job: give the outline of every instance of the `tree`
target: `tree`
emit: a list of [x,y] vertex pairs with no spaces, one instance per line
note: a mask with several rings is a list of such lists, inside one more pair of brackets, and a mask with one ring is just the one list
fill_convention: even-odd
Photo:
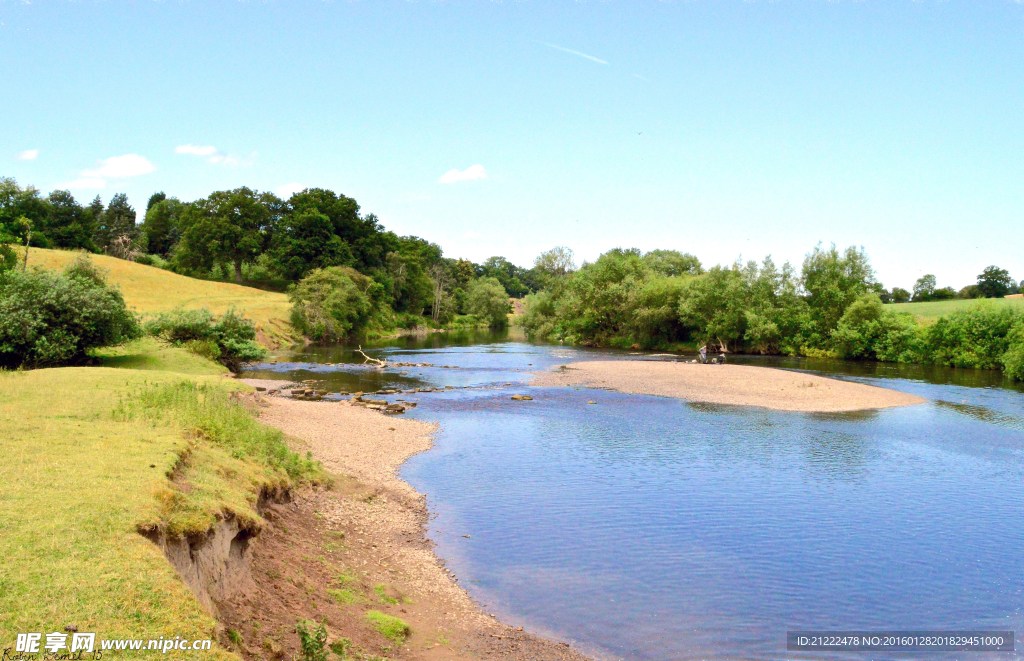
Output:
[[136,241],[139,235],[136,223],[136,213],[134,209],[128,202],[126,194],[121,193],[113,196],[107,206],[98,219],[96,234],[94,240],[98,249],[104,252],[110,252],[113,247],[123,242],[125,236],[131,244]]
[[916,281],[913,288],[913,302],[923,302],[933,300],[937,284],[936,277],[931,274],[926,274]]
[[576,269],[573,252],[570,248],[562,246],[557,246],[542,253],[535,259],[534,268],[539,271],[552,278],[563,277],[575,271]]
[[181,215],[182,238],[176,258],[183,267],[207,271],[216,263],[233,264],[235,282],[242,282],[242,265],[253,262],[267,247],[283,208],[283,203],[271,193],[259,194],[246,186],[234,190],[213,192],[210,196],[191,203]]
[[982,296],[986,298],[995,298],[1002,297],[1008,294],[1013,287],[1014,283],[1007,270],[992,265],[984,269],[983,273],[977,276],[977,287]]
[[70,249],[84,249],[90,251],[97,251],[93,238],[96,231],[96,224],[92,213],[78,203],[70,192],[65,190],[55,190],[46,198],[50,208],[47,221],[43,230],[47,235],[51,244],[57,248]]
[[482,320],[486,320],[491,328],[505,327],[508,322],[507,314],[512,311],[508,294],[497,279],[492,277],[483,277],[470,282],[467,300],[467,306],[471,314]]
[[311,212],[322,214],[329,219],[333,234],[348,245],[348,251],[352,256],[352,267],[362,271],[383,267],[386,262],[388,253],[394,251],[396,247],[393,234],[384,232],[375,215],[360,216],[358,203],[353,199],[326,189],[310,188],[294,194],[287,202],[288,214]]
[[524,285],[520,276],[525,270],[517,266],[502,256],[495,256],[487,259],[481,266],[479,276],[484,277],[491,277],[497,279],[510,296],[520,297],[529,292],[528,288]]
[[324,342],[340,341],[362,329],[370,319],[373,309],[372,303],[365,293],[372,284],[372,280],[348,267],[330,267],[314,270],[291,289],[288,296],[292,304],[291,319],[296,328],[315,341]]
[[286,214],[282,219],[274,238],[273,258],[281,274],[288,279],[297,280],[313,269],[335,266],[351,265],[354,260],[349,244],[336,234],[330,217],[311,208],[305,208]]
[[700,260],[693,255],[672,250],[654,250],[645,254],[644,259],[655,272],[670,277],[676,277],[684,275],[698,275],[703,272]]
[[39,230],[45,226],[48,215],[48,206],[37,189],[31,186],[22,189],[13,178],[0,178],[0,225],[7,236],[14,239],[11,243],[24,244],[26,239],[32,233],[32,246],[48,247],[47,236]]
[[180,218],[187,206],[175,198],[163,198],[148,207],[141,229],[146,237],[147,253],[165,257],[169,255],[180,239],[181,235]]
[[152,194],[148,200],[146,208],[147,213],[157,204],[167,199],[167,195],[162,191]]
[[890,296],[892,303],[906,303],[910,301],[911,293],[903,288],[897,287],[893,287]]
[[875,281],[873,269],[863,248],[848,247],[841,255],[833,243],[828,251],[822,250],[820,244],[805,257],[802,270],[803,287],[808,294],[808,302],[813,320],[818,324],[822,333],[826,334],[837,326],[846,309],[857,297],[866,292]]

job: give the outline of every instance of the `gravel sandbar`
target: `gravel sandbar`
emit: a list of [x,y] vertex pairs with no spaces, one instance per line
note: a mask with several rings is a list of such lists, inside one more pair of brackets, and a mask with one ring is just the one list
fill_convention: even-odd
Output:
[[779,369],[742,365],[723,365],[641,360],[575,362],[536,376],[530,385],[541,386],[582,386],[609,389],[629,393],[673,397],[695,402],[761,407],[776,410],[818,412],[842,412],[912,405],[927,401],[920,397],[884,388]]

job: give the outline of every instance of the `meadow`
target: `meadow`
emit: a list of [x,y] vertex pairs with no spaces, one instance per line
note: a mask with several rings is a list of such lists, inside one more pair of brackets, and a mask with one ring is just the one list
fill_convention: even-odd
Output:
[[[232,307],[254,322],[258,331],[277,344],[290,344],[293,340],[293,330],[289,321],[290,305],[286,294],[261,290],[236,284],[191,278],[158,268],[139,264],[105,255],[94,255],[90,257],[96,265],[105,270],[108,282],[119,287],[129,308],[142,315],[166,312],[177,308],[190,309],[205,308],[218,315]],[[51,270],[64,270],[77,256],[79,252],[31,248],[29,256],[28,267],[41,267]]]
[[978,305],[992,306],[999,308],[1006,307],[1024,310],[1024,298],[1000,298],[996,299],[968,299],[907,303],[888,304],[885,308],[893,311],[913,314],[921,323],[928,324],[932,323],[941,316],[945,316],[959,310],[968,309]]

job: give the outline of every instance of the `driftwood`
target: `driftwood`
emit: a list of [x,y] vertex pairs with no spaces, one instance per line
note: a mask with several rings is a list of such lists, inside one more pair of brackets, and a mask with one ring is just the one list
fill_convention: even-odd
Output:
[[383,368],[387,367],[387,361],[383,359],[372,358],[363,352],[360,345],[357,350],[364,358],[364,363],[371,363],[375,364],[377,368]]

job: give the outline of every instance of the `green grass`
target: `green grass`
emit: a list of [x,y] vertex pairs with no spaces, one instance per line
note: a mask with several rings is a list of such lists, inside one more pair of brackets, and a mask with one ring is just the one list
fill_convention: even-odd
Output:
[[[232,307],[254,322],[258,331],[277,343],[289,343],[293,342],[294,330],[290,323],[290,306],[286,294],[266,291],[240,285],[192,278],[154,267],[134,263],[104,255],[91,255],[93,262],[107,272],[107,281],[119,287],[129,308],[143,315],[170,311],[179,307],[186,309],[206,308],[218,316]],[[78,256],[78,252],[32,248],[29,254],[28,267],[38,266],[52,270],[63,270]]]
[[366,600],[361,595],[354,591],[344,588],[339,589],[328,589],[327,591],[328,595],[337,603],[343,605],[348,605],[362,603]]
[[1024,298],[999,298],[997,299],[971,299],[907,303],[890,304],[885,307],[897,312],[904,312],[913,314],[920,322],[927,324],[933,323],[938,318],[952,313],[958,310],[967,309],[977,305],[985,305],[997,307],[1016,307],[1024,311]]
[[382,603],[394,604],[398,604],[398,599],[387,594],[388,587],[384,584],[377,584],[373,589]]
[[222,365],[196,355],[180,347],[169,346],[151,337],[146,337],[119,347],[100,349],[93,352],[94,356],[101,359],[103,366],[126,369],[162,371],[191,375],[217,375],[230,373],[228,369]]
[[371,610],[366,613],[366,618],[377,631],[397,644],[402,644],[411,633],[410,627],[401,619],[376,610]]
[[[160,550],[137,531],[156,526],[173,533],[204,531],[216,518],[230,512],[254,526],[260,523],[253,507],[260,490],[318,476],[319,467],[287,451],[280,433],[260,425],[230,394],[246,386],[219,376],[193,376],[150,369],[79,367],[0,373],[0,485],[0,647],[11,645],[18,632],[51,632],[72,625],[103,638],[213,637],[216,624],[181,581]],[[162,353],[158,346],[155,357],[140,350],[136,365],[173,364],[185,371],[219,371],[190,362],[192,357]],[[208,658],[236,658],[219,647]]]

